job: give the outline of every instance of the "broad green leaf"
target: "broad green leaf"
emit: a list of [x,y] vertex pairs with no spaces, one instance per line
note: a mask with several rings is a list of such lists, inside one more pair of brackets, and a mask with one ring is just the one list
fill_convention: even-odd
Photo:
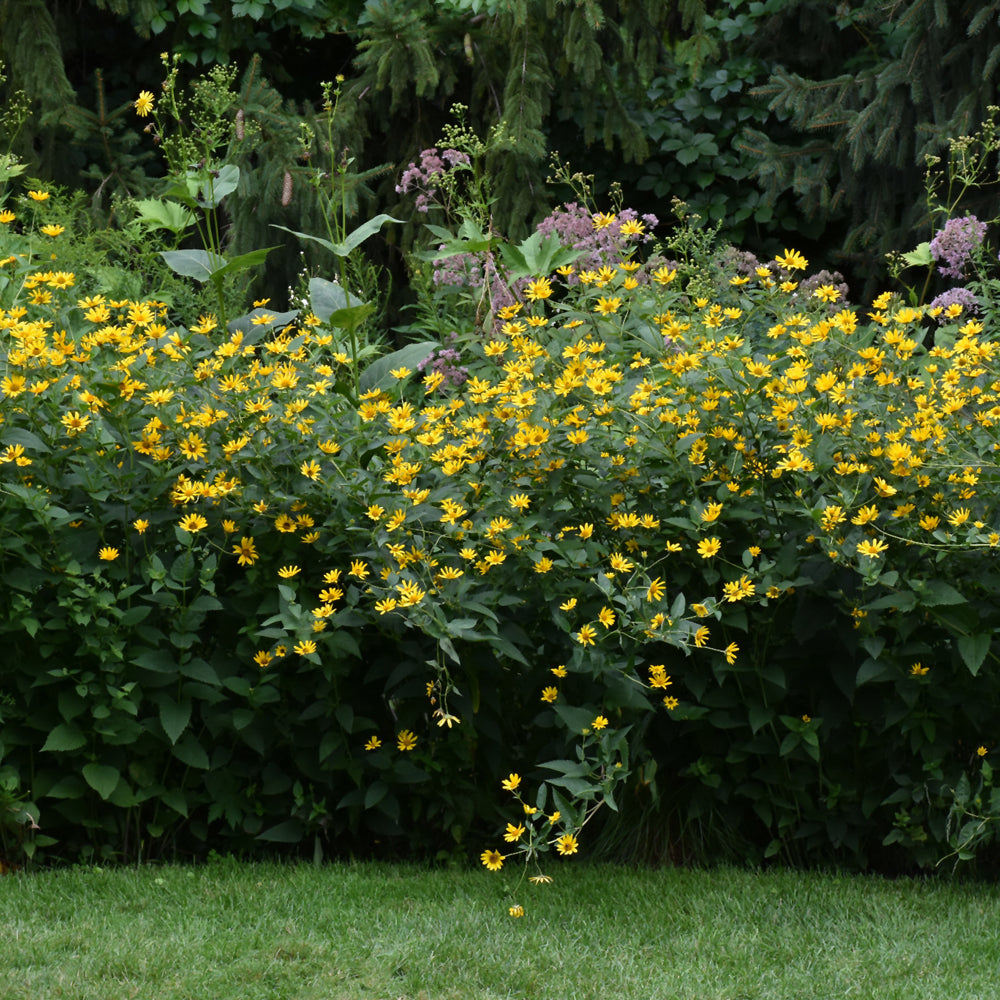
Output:
[[433,340],[408,345],[388,355],[383,356],[364,369],[359,378],[359,391],[363,393],[379,388],[383,388],[396,383],[390,371],[404,367],[413,370],[434,351],[441,345]]
[[194,214],[177,202],[154,199],[145,199],[134,203],[141,221],[150,228],[157,229],[165,229],[180,234],[195,222]]
[[901,254],[908,265],[915,266],[931,266],[934,262],[934,258],[931,252],[929,242],[923,242],[912,251]]
[[387,222],[401,223],[405,220],[400,220],[383,213],[376,216],[366,222],[353,231],[340,243],[334,243],[327,239],[293,230],[283,226],[271,224],[276,228],[290,233],[301,239],[317,243],[338,256],[345,257],[354,249],[367,239],[373,235]]
[[928,606],[957,605],[966,603],[965,597],[949,584],[941,580],[924,581],[914,580],[909,584],[917,594],[921,605]]
[[87,740],[84,734],[75,726],[67,724],[60,724],[51,730],[41,751],[59,751],[66,752],[78,749],[86,745]]
[[173,747],[173,755],[187,765],[204,770],[210,768],[210,763],[207,753],[197,740],[190,732],[184,739]]
[[269,828],[256,836],[258,840],[280,843],[297,843],[301,841],[305,833],[305,827],[301,820],[295,819],[289,819]]
[[161,725],[172,744],[176,744],[178,740],[190,722],[192,711],[192,703],[186,699],[177,704],[167,696],[160,696],[159,713]]
[[358,302],[358,304],[335,310],[330,314],[326,321],[329,325],[343,329],[350,329],[358,326],[362,320],[373,312],[375,308],[373,303]]
[[82,774],[87,783],[106,800],[111,796],[117,786],[120,779],[120,772],[112,766],[89,763],[83,767]]
[[992,638],[991,634],[985,633],[975,635],[963,636],[958,639],[958,646],[959,652],[966,667],[973,676],[977,675],[990,649]]
[[191,249],[184,250],[160,251],[160,255],[174,272],[182,276],[193,278],[201,282],[205,282],[216,272],[226,265],[226,259],[218,254],[211,254],[205,250]]

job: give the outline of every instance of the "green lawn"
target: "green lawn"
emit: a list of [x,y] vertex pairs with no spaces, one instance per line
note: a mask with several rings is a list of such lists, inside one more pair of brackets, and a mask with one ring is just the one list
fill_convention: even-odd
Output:
[[508,917],[506,891],[516,886],[518,871],[431,871],[415,867],[360,864],[314,867],[215,863],[201,868],[81,869],[0,878],[0,995],[6,1000],[141,998],[145,1000],[498,1000],[502,998],[745,1000],[852,997],[870,1000],[994,1000],[1000,967],[1000,887],[777,872],[641,870],[586,866],[577,861],[555,865],[551,886],[523,886],[516,897],[527,909],[522,919]]

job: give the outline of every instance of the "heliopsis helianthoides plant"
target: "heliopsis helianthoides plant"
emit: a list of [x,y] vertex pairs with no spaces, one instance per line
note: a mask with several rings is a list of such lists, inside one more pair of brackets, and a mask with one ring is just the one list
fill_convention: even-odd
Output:
[[[955,338],[934,343],[935,314],[884,294],[866,309],[848,303],[835,277],[808,278],[808,261],[792,247],[767,262],[710,250],[710,240],[669,241],[640,258],[641,219],[592,214],[593,233],[618,232],[593,258],[560,256],[560,239],[529,239],[504,257],[526,272],[489,324],[476,319],[482,295],[454,304],[454,339],[411,345],[358,371],[336,344],[325,307],[285,314],[263,302],[230,327],[213,315],[174,317],[161,302],[83,294],[53,249],[4,260],[0,444],[1,630],[12,668],[1,680],[5,762],[31,776],[43,836],[91,836],[91,848],[127,853],[189,840],[310,844],[316,857],[333,838],[405,837],[434,852],[481,842],[502,773],[517,769],[537,795],[512,787],[520,810],[482,860],[498,868],[506,856],[581,853],[616,806],[665,811],[664,828],[714,828],[756,855],[863,857],[873,838],[899,844],[919,860],[945,844],[946,791],[967,739],[991,745],[998,517],[994,508],[999,380],[995,340],[959,307],[948,314]],[[119,820],[85,826],[95,801]]]

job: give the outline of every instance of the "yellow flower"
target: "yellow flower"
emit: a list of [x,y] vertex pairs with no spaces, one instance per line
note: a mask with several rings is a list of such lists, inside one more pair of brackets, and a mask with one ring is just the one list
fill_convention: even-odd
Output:
[[531,501],[527,495],[522,493],[523,494],[514,494],[509,497],[508,502],[510,506],[518,510],[523,511],[529,507]]
[[119,557],[119,550],[114,547],[107,546],[100,549],[98,554],[100,559],[106,561],[113,561]]
[[787,269],[792,270],[804,270],[808,265],[808,261],[802,254],[795,250],[790,250],[786,248],[783,256],[779,256],[775,258],[775,262]]
[[0,224],[8,224],[15,221],[16,217],[15,213],[6,209],[0,212]]
[[547,686],[542,690],[541,700],[547,703],[552,703],[558,698],[558,689],[553,686]]
[[650,602],[657,602],[663,599],[665,595],[665,583],[661,578],[657,577],[650,584],[647,590],[646,596],[646,600]]
[[559,837],[556,842],[556,849],[560,854],[565,856],[573,854],[578,851],[578,843],[576,837],[572,834],[567,833]]
[[615,624],[615,613],[610,607],[603,607],[598,615],[598,620],[605,628],[609,628]]
[[377,736],[373,735],[366,743],[364,747],[365,751],[372,751],[378,749],[381,745],[381,739]]
[[565,665],[559,665],[550,669],[550,671],[557,677],[561,678],[567,676],[567,671]]
[[417,743],[418,737],[410,729],[404,729],[397,734],[397,746],[400,751],[407,752],[413,750]]
[[976,754],[981,757],[985,757],[989,752],[987,747],[981,744],[977,749]]
[[317,647],[314,641],[310,639],[302,641],[295,645],[294,652],[300,655],[308,655],[316,652]]
[[33,201],[40,202],[47,200],[50,196],[49,192],[38,190],[29,190],[28,195]]
[[254,662],[262,669],[266,669],[271,662],[273,658],[272,654],[265,650],[258,650],[254,656]]
[[481,858],[482,864],[486,866],[490,871],[499,871],[502,867],[505,856],[494,850],[487,850],[482,853]]
[[61,225],[51,224],[47,224],[40,227],[40,231],[45,235],[52,237],[58,236],[65,231],[65,227]]
[[318,481],[321,469],[318,463],[314,460],[303,461],[300,467],[300,473],[311,480]]
[[146,117],[153,110],[154,104],[154,96],[151,92],[143,90],[137,99],[134,103],[134,107],[137,115],[141,117]]
[[536,885],[544,884],[548,884],[552,882],[551,876],[541,874],[529,877],[529,882]]
[[516,918],[524,917],[524,910],[523,906],[519,904],[511,905],[508,911],[510,916]]
[[721,502],[713,502],[706,504],[700,515],[702,522],[709,523],[715,521],[720,515],[723,505]]
[[525,832],[525,828],[523,824],[518,824],[517,826],[508,822],[504,836],[504,839],[508,842],[517,842]]
[[911,666],[910,671],[911,676],[925,676],[929,671],[929,667],[922,666],[920,662],[916,662]]
[[290,579],[297,575],[302,569],[296,565],[287,565],[278,569],[278,576],[283,579]]
[[90,422],[90,417],[86,415],[81,415],[78,411],[73,411],[61,416],[60,421],[64,426],[69,434],[73,435],[81,432],[86,429]]
[[700,541],[697,546],[698,554],[703,558],[709,558],[718,553],[721,547],[721,543],[719,537],[713,537]]
[[602,715],[600,715],[595,718],[591,724],[591,728],[596,731],[602,730],[608,726],[608,719]]
[[547,278],[543,277],[529,283],[525,288],[524,295],[530,301],[536,301],[545,299],[551,296],[553,292],[551,284]]
[[560,605],[560,610],[567,611],[573,610],[576,606],[577,602],[577,598],[571,598]]
[[136,519],[133,523],[133,527],[140,535],[144,533],[149,526],[149,522],[144,519]]
[[739,647],[735,642],[731,642],[724,651],[724,653],[726,660],[729,665],[733,665],[735,662],[739,651]]
[[366,579],[369,574],[368,566],[361,560],[353,560],[349,571],[350,575],[355,577],[360,580]]
[[679,705],[679,701],[676,697],[670,696],[665,696],[663,701],[664,706],[670,711],[674,710]]
[[621,306],[622,301],[620,297],[600,297],[593,310],[603,315],[610,315],[616,313]]
[[513,792],[518,788],[521,782],[521,777],[516,773],[511,773],[508,778],[502,781],[502,787],[504,790]]
[[233,554],[238,557],[238,564],[242,566],[252,566],[258,557],[253,538],[244,536],[237,545],[233,547]]
[[207,518],[197,513],[193,513],[184,516],[178,523],[178,527],[182,530],[188,533],[193,534],[208,526]]
[[866,540],[857,544],[857,552],[861,555],[867,556],[871,558],[877,558],[889,548],[888,543],[880,539],[874,540]]
[[576,637],[577,641],[584,646],[594,644],[596,632],[591,625],[587,624],[582,626]]

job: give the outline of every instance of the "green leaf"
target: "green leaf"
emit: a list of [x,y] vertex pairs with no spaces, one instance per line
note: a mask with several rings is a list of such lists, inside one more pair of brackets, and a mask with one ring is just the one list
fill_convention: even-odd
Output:
[[867,658],[859,668],[855,680],[855,685],[858,686],[875,681],[888,679],[892,673],[891,669],[887,663],[878,661],[872,658]]
[[966,603],[965,597],[949,584],[941,580],[935,580],[925,581],[915,580],[910,582],[910,586],[917,593],[920,603],[925,606],[957,605]]
[[176,744],[178,740],[190,722],[192,711],[191,701],[186,699],[177,704],[167,696],[160,696],[159,713],[161,725],[172,744]]
[[190,732],[182,741],[173,747],[173,753],[175,757],[189,766],[208,771],[210,763],[207,753],[197,740]]
[[934,262],[934,258],[931,252],[929,242],[923,242],[912,251],[901,254],[908,265],[915,266],[931,266]]
[[958,646],[959,652],[966,667],[973,676],[977,675],[990,649],[992,637],[990,633],[981,633],[973,636],[963,636],[958,639]]
[[400,220],[383,213],[370,219],[352,232],[340,243],[334,243],[326,239],[297,231],[279,225],[271,224],[276,228],[290,233],[301,239],[317,243],[338,256],[345,257],[354,249],[367,239],[373,235],[387,222],[401,223],[405,220]]
[[87,783],[105,800],[111,796],[121,778],[119,771],[112,766],[89,763],[83,767],[82,774]]
[[60,724],[51,730],[41,751],[59,751],[66,752],[78,749],[86,745],[87,741],[85,736],[77,727],[66,724]]
[[441,345],[436,341],[425,341],[408,345],[375,361],[359,375],[359,391],[363,393],[374,389],[387,387],[396,381],[391,375],[391,371],[403,367],[415,370],[419,364]]
[[195,222],[195,216],[190,211],[176,202],[153,199],[146,199],[134,203],[138,212],[140,221],[152,229],[165,229],[180,234]]
[[268,829],[257,835],[258,840],[281,843],[297,843],[301,841],[305,833],[305,827],[301,820],[295,819],[288,819]]
[[204,250],[192,249],[187,250],[161,251],[160,255],[174,272],[182,276],[191,277],[201,282],[207,281],[214,273],[226,265],[226,259],[218,254],[211,254]]

